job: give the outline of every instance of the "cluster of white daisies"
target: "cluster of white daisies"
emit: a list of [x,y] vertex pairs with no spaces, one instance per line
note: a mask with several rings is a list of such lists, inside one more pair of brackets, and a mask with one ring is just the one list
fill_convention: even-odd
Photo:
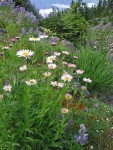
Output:
[[[61,55],[61,53],[57,52],[54,52],[54,55],[50,56],[46,58],[46,62],[48,65],[48,69],[53,70],[58,66],[53,62],[56,60],[56,57]],[[16,55],[19,57],[23,57],[27,59],[34,55],[34,52],[30,50],[26,49],[18,51],[17,51]],[[63,80],[64,82],[68,81],[66,82],[70,82],[73,78],[70,74],[65,71],[64,72],[62,76],[61,75],[61,80]],[[54,87],[62,88],[64,85],[64,83],[56,81],[51,81],[51,85]],[[26,84],[30,86],[38,84],[36,83],[38,82],[34,79],[29,79],[31,80],[25,81]],[[74,64],[68,63],[64,61],[63,60],[63,65],[66,65],[71,68],[75,68],[77,66]],[[10,85],[5,85],[3,88],[4,91],[9,91],[9,93],[12,89],[12,86]],[[18,69],[21,71],[25,71],[27,68],[27,66],[25,65],[22,66]],[[51,72],[45,72],[42,74],[46,77],[49,77],[51,74]],[[79,74],[80,75],[84,73],[84,71],[82,70],[76,70],[76,74]],[[84,81],[90,83],[92,82],[92,80],[88,78],[83,78]],[[69,55],[69,52],[65,51],[63,51],[62,54],[68,55]],[[44,36],[39,38],[47,38],[47,36],[46,35],[42,35]],[[75,56],[73,57],[76,59],[79,57]],[[33,37],[31,41],[34,39]]]

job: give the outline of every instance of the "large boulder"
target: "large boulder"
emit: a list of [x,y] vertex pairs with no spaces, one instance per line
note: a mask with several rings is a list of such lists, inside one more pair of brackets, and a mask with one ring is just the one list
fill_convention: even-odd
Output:
[[61,41],[62,44],[66,46],[67,50],[70,50],[75,51],[76,50],[73,44],[72,42],[71,44],[71,42],[64,39],[64,40]]

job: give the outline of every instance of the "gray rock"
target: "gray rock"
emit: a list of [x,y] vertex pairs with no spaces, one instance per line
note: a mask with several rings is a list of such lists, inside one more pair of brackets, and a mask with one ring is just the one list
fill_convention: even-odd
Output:
[[76,50],[73,44],[72,42],[71,44],[71,42],[64,39],[64,40],[61,41],[62,44],[66,46],[67,50],[70,50],[75,51]]
[[111,47],[110,52],[113,53],[113,48],[112,49]]
[[59,43],[60,41],[60,39],[56,36],[52,37],[54,38],[55,42]]
[[95,49],[98,49],[98,45],[99,45],[98,41],[86,40],[86,45],[90,46]]
[[87,88],[87,87],[84,86],[80,84],[78,84],[77,88],[78,86],[78,92],[81,93],[84,88],[84,96],[88,98],[92,95],[91,94]]
[[6,33],[7,32],[6,29],[4,29],[0,28],[0,33]]

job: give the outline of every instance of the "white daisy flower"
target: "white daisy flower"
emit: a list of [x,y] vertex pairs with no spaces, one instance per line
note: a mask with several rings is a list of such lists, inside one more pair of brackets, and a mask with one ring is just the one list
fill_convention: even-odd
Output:
[[67,100],[71,100],[72,99],[72,95],[68,93],[66,94],[65,95],[65,99]]
[[58,52],[54,52],[55,57],[56,56],[60,56],[62,54]]
[[4,91],[9,91],[9,93],[12,89],[12,86],[10,85],[5,85],[3,88]]
[[71,75],[66,72],[65,72],[61,78],[62,80],[67,81],[71,81],[73,78]]
[[46,62],[49,63],[53,63],[53,60],[56,60],[56,56],[50,56],[46,58]]
[[29,81],[25,81],[26,84],[30,86],[38,84],[36,83],[38,82],[34,79],[30,79]]
[[51,81],[51,85],[55,87],[55,86],[59,86],[58,85],[57,81]]
[[46,77],[49,77],[51,74],[51,72],[45,72],[42,74]]
[[82,70],[76,70],[76,73],[80,75],[84,73],[84,71]]
[[4,50],[9,50],[11,48],[9,46],[5,46],[1,48]]
[[55,64],[48,64],[48,68],[52,70],[56,68],[58,66]]
[[21,71],[25,71],[27,68],[27,66],[25,65],[22,66],[18,69]]
[[56,81],[51,81],[51,85],[54,87],[57,87],[62,88],[64,85],[64,83],[60,83],[59,81],[59,83]]
[[77,65],[69,63],[68,66],[68,67],[73,68],[77,67],[75,66]]
[[65,51],[62,51],[63,54],[69,55],[69,52]]
[[44,35],[46,34],[39,36],[40,39],[48,38],[48,35]]
[[69,109],[65,108],[61,108],[61,113],[64,114],[68,113],[69,111]]
[[34,52],[30,50],[24,49],[26,50],[23,50],[17,51],[16,55],[19,57],[23,57],[28,58],[34,54]]
[[90,83],[92,82],[92,80],[88,78],[83,78],[83,81]]
[[78,56],[73,56],[74,59],[78,59]]
[[69,63],[65,61],[62,62],[63,65],[67,65]]
[[64,87],[64,83],[59,82],[58,85],[59,88],[63,88]]
[[29,41],[35,41],[33,42],[37,41],[40,41],[40,38],[37,38],[31,37],[30,36]]

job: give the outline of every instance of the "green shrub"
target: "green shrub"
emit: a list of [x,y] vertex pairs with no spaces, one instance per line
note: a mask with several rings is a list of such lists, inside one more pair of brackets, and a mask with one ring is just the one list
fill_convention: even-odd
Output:
[[85,19],[79,12],[75,13],[70,9],[69,10],[63,13],[63,14],[59,12],[55,14],[51,15],[47,18],[41,21],[41,25],[46,28],[48,28],[59,36],[60,38],[64,38],[73,42],[78,41],[78,40],[83,34],[86,31],[87,23]]

